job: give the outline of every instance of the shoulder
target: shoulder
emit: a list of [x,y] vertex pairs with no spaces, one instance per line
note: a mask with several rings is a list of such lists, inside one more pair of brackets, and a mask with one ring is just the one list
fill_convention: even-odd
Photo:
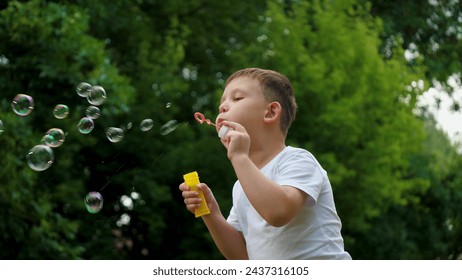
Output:
[[312,155],[309,151],[303,148],[296,147],[290,146],[285,146],[287,147],[283,150],[288,154],[293,154],[308,155]]
[[287,146],[283,151],[281,154],[281,158],[285,159],[286,160],[302,160],[313,163],[314,164],[319,164],[314,156],[314,155],[307,150],[302,148],[299,148],[291,146]]
[[281,168],[287,168],[299,171],[303,171],[303,173],[308,174],[314,174],[319,175],[323,178],[326,174],[326,172],[318,161],[312,153],[305,149],[291,146],[287,146],[280,155],[279,161],[277,165]]

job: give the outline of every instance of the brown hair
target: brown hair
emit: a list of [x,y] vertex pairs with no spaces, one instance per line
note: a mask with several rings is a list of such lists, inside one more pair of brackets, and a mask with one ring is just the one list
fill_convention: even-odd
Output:
[[226,81],[225,88],[233,79],[240,77],[246,77],[258,80],[262,86],[265,99],[270,102],[275,101],[279,102],[282,108],[282,113],[280,125],[283,133],[287,135],[289,128],[296,116],[297,106],[293,90],[291,83],[287,77],[275,71],[257,68],[246,68],[234,72]]

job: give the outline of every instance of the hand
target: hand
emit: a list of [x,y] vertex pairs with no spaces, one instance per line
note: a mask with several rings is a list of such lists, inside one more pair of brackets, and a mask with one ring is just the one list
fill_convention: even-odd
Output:
[[[183,182],[179,186],[179,188],[182,192],[182,196],[183,196],[186,207],[190,212],[195,213],[195,210],[200,207],[201,200],[197,191],[191,191],[190,187]],[[206,202],[211,214],[218,213],[220,212],[218,204],[214,197],[212,192],[208,186],[203,183],[197,184],[197,189],[203,192]]]
[[243,126],[238,123],[224,120],[222,124],[228,126],[230,129],[222,139],[221,137],[221,141],[227,150],[227,155],[230,160],[237,155],[244,155],[248,156],[250,149],[250,137],[246,130]]

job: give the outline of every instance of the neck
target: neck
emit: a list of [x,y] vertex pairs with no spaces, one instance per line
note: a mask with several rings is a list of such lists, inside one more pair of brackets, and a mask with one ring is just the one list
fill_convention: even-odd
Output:
[[252,162],[260,169],[266,165],[269,162],[286,147],[284,142],[274,141],[267,141],[267,142],[251,145],[249,156]]

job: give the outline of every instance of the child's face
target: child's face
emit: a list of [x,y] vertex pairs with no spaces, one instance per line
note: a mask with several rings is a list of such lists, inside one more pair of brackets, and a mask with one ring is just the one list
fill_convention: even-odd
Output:
[[219,113],[216,124],[220,127],[220,123],[224,120],[236,122],[244,126],[248,132],[252,131],[255,126],[262,124],[268,102],[265,100],[260,82],[257,80],[246,77],[238,77],[231,81],[226,87],[222,96],[219,108]]

